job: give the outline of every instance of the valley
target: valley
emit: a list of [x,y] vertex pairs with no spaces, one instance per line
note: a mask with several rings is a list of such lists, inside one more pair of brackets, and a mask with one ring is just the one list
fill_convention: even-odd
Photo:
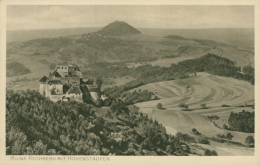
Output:
[[[254,58],[253,29],[247,29],[137,29],[121,21],[116,21],[102,28],[85,28],[56,30],[49,30],[45,37],[37,35],[45,30],[34,31],[28,40],[23,40],[30,32],[10,32],[7,47],[6,61],[7,65],[6,72],[6,87],[9,91],[8,95],[9,102],[14,102],[9,107],[16,105],[16,95],[21,95],[22,101],[27,105],[23,98],[33,99],[32,107],[45,102],[49,106],[58,108],[65,118],[59,119],[60,125],[66,120],[66,125],[64,129],[70,132],[69,123],[73,126],[74,135],[60,131],[56,124],[55,129],[59,130],[55,134],[45,121],[46,108],[41,110],[42,120],[38,121],[37,114],[33,122],[41,122],[47,127],[38,130],[39,134],[49,133],[45,139],[46,145],[55,146],[57,151],[64,152],[58,143],[52,141],[52,136],[64,143],[66,153],[81,154],[79,150],[71,148],[64,137],[68,138],[71,143],[78,142],[81,137],[92,142],[92,135],[99,141],[110,140],[108,144],[97,142],[100,145],[88,144],[96,149],[91,150],[92,155],[96,151],[105,155],[111,154],[128,155],[187,155],[186,151],[177,145],[188,145],[193,152],[189,155],[205,155],[204,151],[207,149],[216,151],[219,156],[250,156],[254,155],[254,148],[245,146],[245,140],[249,135],[254,137],[254,133],[248,133],[229,130],[222,128],[224,124],[229,126],[229,116],[231,112],[238,113],[244,110],[254,112],[253,108],[245,105],[254,105]],[[63,106],[75,108],[76,103],[53,103],[41,96],[36,92],[39,88],[39,79],[44,75],[48,77],[56,65],[78,64],[83,79],[100,79],[102,86],[100,95],[105,96],[100,108],[85,104],[79,105],[74,112],[77,116],[71,119],[67,112],[62,110]],[[210,144],[193,143],[203,136],[210,138],[229,133],[233,136],[232,140],[221,143],[211,140]],[[114,131],[128,140],[123,142],[126,146],[121,146],[121,142],[114,140]],[[101,120],[95,130],[90,128],[89,115],[92,120]],[[31,123],[29,115],[17,109],[18,113]],[[179,139],[182,135],[177,133],[187,134],[191,141]],[[32,129],[22,128],[29,137],[31,131],[36,128],[32,125]],[[203,135],[195,135],[192,131],[194,127]],[[220,119],[210,120],[208,116],[216,115]],[[88,116],[82,111],[81,106],[88,110]],[[159,136],[154,141],[150,142],[153,137],[152,133]],[[39,113],[28,109],[23,105],[24,110],[34,113]],[[188,107],[184,109],[178,105],[185,103]],[[84,154],[90,152],[83,147]],[[156,107],[159,103],[163,104],[161,108]],[[39,138],[36,134],[30,138]],[[117,146],[120,150],[114,149],[113,145]],[[56,113],[50,116],[55,119]],[[16,121],[16,115],[11,119]],[[82,128],[76,128],[82,123]],[[172,136],[177,136],[176,141]],[[32,96],[39,98],[34,100]],[[14,113],[10,107],[10,113]],[[155,127],[157,132],[153,132]]]

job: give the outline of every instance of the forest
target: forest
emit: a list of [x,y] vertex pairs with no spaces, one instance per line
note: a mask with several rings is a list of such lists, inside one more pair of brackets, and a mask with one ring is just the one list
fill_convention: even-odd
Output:
[[155,120],[149,118],[140,112],[138,107],[134,106],[127,106],[123,100],[118,99],[113,101],[109,110],[104,110],[85,103],[69,102],[60,102],[54,103],[36,91],[28,91],[20,91],[6,90],[6,154],[9,155],[141,155],[188,155],[190,152],[186,143],[188,141],[195,141],[191,136],[179,133],[175,136],[167,134],[165,128]]
[[244,110],[241,112],[237,113],[231,112],[229,118],[228,122],[230,127],[228,129],[236,131],[251,133],[254,133],[255,131],[255,112],[249,112]]

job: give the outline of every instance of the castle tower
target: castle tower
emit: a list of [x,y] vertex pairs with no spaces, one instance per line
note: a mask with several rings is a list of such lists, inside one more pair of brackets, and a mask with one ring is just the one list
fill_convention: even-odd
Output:
[[46,81],[47,83],[48,79],[46,76],[44,76],[39,80],[40,84],[40,89],[39,90],[40,94],[45,95]]

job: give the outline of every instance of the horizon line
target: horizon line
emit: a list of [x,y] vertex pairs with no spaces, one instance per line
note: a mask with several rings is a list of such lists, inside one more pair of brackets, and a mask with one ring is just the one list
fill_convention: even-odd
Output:
[[[222,28],[222,27],[206,28],[156,28],[150,27],[152,28],[148,27],[136,27],[138,28],[133,27],[136,29],[153,29],[168,30],[196,30],[211,29],[255,29],[255,27],[250,28],[236,27],[228,27]],[[103,27],[69,27],[59,28],[55,28],[39,29],[24,29],[18,30],[20,29],[14,30],[10,30],[6,29],[6,31],[23,31],[38,30],[54,30],[69,29],[85,28],[103,28],[106,26],[101,26]]]

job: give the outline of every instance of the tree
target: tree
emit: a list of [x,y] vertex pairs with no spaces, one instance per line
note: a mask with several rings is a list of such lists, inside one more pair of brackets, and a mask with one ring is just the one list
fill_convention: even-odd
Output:
[[205,156],[211,156],[211,151],[208,149],[206,149],[204,153]]
[[187,91],[189,91],[190,86],[186,86]]
[[206,105],[206,103],[200,105],[201,109],[208,109]]
[[245,143],[249,145],[247,146],[250,146],[250,144],[254,143],[254,139],[253,136],[249,136],[245,139]]
[[197,131],[196,128],[193,128],[192,131],[194,133],[198,132]]
[[200,137],[198,141],[199,143],[204,144],[210,144],[209,140],[205,137]]
[[159,109],[162,109],[162,103],[158,103],[156,107]]
[[188,105],[185,104],[185,103],[181,103],[177,106],[181,108],[181,110],[187,110],[188,109]]
[[214,150],[213,149],[211,153],[212,155],[213,156],[218,156],[217,152]]
[[214,150],[210,151],[209,149],[206,149],[204,153],[205,156],[218,156],[217,152]]
[[230,140],[232,140],[233,136],[231,133],[227,133],[226,138]]
[[223,126],[224,129],[228,129],[228,127],[225,123]]

